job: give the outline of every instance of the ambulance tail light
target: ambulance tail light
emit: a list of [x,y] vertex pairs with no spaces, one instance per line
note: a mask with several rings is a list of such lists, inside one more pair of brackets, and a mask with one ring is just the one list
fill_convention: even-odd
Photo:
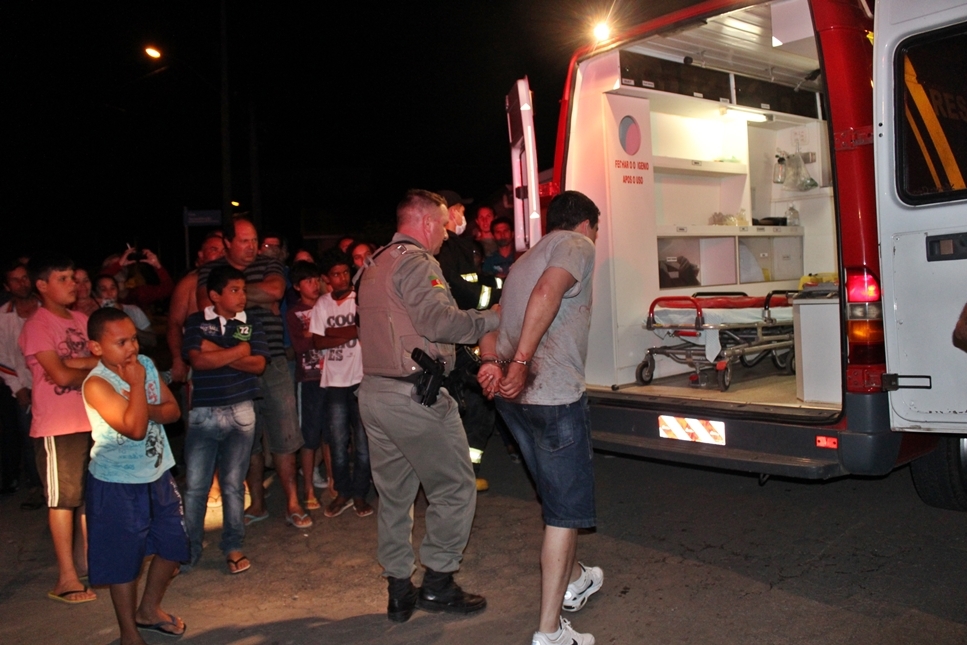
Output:
[[880,364],[885,362],[885,352],[883,328],[881,292],[878,280],[867,268],[846,268],[847,325],[848,359],[849,364]]

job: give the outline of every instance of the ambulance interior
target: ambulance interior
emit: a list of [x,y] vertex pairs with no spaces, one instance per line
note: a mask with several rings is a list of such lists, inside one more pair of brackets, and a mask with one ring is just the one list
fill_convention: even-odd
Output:
[[[837,234],[827,125],[822,98],[823,82],[811,20],[806,0],[782,0],[711,17],[590,58],[579,64],[570,118],[564,185],[590,195],[603,210],[597,248],[594,302],[587,372],[589,389],[597,396],[695,404],[716,408],[764,406],[782,414],[830,419],[842,406],[842,366]],[[668,297],[702,295],[699,301]]]

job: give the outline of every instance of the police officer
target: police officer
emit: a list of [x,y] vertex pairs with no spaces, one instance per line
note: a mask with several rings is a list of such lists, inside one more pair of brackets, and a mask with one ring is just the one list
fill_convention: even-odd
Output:
[[[380,496],[378,520],[378,557],[389,583],[388,619],[405,623],[416,608],[465,614],[484,610],[486,599],[463,591],[453,580],[469,536],[476,503],[475,480],[469,456],[469,448],[456,403],[444,388],[433,403],[417,385],[424,370],[411,357],[412,349],[420,349],[431,359],[442,362],[444,372],[451,370],[454,362],[454,343],[470,344],[499,325],[498,311],[461,310],[455,302],[434,257],[447,235],[448,212],[443,197],[425,190],[409,190],[397,209],[397,232],[390,244],[373,255],[363,270],[358,287],[357,306],[364,375],[359,391],[361,416],[369,438],[372,475]],[[409,580],[416,567],[411,541],[413,504],[421,483],[429,504],[426,513],[426,535],[420,548],[420,559],[426,570],[420,590]]]

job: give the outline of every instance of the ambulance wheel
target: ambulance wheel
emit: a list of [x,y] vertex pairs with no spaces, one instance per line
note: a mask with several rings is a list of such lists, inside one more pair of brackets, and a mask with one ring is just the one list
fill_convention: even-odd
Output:
[[967,511],[967,437],[947,435],[939,437],[939,443],[933,451],[911,462],[911,473],[916,490],[922,501],[931,506],[939,508],[960,511]]
[[789,350],[789,351],[781,353],[778,351],[773,351],[771,357],[773,365],[780,371],[790,371],[789,362],[793,354],[793,350]]
[[720,370],[717,370],[717,374],[719,389],[723,392],[727,391],[731,385],[732,375],[732,367],[731,363],[727,363],[724,369]]
[[655,365],[654,363],[654,359],[651,354],[646,354],[646,355],[642,362],[637,366],[635,375],[637,384],[640,385],[648,385],[653,379]]

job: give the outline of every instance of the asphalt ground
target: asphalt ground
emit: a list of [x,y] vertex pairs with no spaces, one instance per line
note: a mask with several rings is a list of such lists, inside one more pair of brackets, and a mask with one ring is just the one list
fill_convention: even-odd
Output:
[[[919,643],[963,645],[967,640],[967,515],[925,507],[917,498],[906,469],[875,479],[848,479],[824,483],[772,480],[763,486],[752,476],[595,454],[599,524],[596,531],[579,537],[579,557],[605,569],[605,585],[580,613],[568,615],[577,629],[595,634],[598,643],[877,644]],[[330,520],[317,510],[313,527],[301,531],[283,523],[282,495],[274,482],[268,502],[271,518],[249,528],[245,549],[253,565],[246,574],[229,575],[217,546],[218,508],[209,516],[214,525],[200,567],[173,580],[163,605],[189,625],[183,643],[243,645],[321,643],[455,644],[488,643],[525,644],[536,627],[539,591],[538,559],[542,532],[539,507],[523,468],[509,460],[498,437],[491,439],[482,469],[492,488],[479,496],[476,520],[458,583],[489,598],[486,612],[467,618],[418,611],[407,624],[392,624],[385,617],[386,587],[376,560],[376,517],[358,518],[350,511]],[[44,511],[20,511],[20,493],[0,499],[0,644],[9,645],[43,643],[109,644],[119,641],[108,589],[98,589],[98,601],[70,607],[45,598],[57,574]],[[422,538],[423,500],[417,502],[415,544]],[[143,634],[148,644],[176,642],[154,633]]]

